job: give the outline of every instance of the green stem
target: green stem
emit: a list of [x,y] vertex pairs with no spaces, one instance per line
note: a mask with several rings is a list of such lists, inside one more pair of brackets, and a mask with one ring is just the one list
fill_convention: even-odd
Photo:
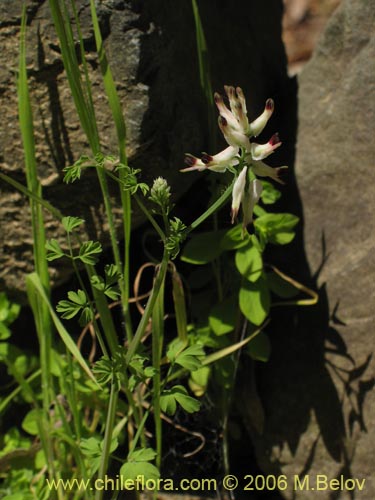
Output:
[[155,372],[153,379],[153,396],[154,418],[155,426],[156,448],[157,456],[156,461],[156,465],[159,470],[161,465],[162,441],[162,428],[160,402],[160,398],[161,388],[160,384],[161,380],[160,375],[160,369],[164,335],[164,297],[165,277],[164,277],[155,304],[152,317],[152,361]]
[[144,312],[133,339],[129,346],[125,359],[126,364],[128,364],[132,358],[136,350],[145,331],[152,313],[154,306],[160,290],[164,281],[165,276],[167,269],[169,260],[169,256],[168,251],[164,250],[163,258],[156,277],[151,294],[149,298]]
[[233,181],[226,189],[222,195],[199,217],[194,221],[190,225],[187,230],[187,234],[195,229],[223,205],[231,195],[233,186]]
[[[108,468],[109,458],[115,419],[118,398],[117,381],[112,379],[111,385],[109,402],[106,423],[104,440],[103,444],[101,461],[98,474],[98,479],[104,480]],[[95,496],[95,500],[102,500],[104,491],[102,490],[97,490]]]

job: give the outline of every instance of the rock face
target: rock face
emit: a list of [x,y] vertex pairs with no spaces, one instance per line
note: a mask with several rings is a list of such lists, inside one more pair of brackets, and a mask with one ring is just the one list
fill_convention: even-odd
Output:
[[[293,272],[298,266],[308,284],[319,290],[320,300],[318,306],[275,313],[275,322],[283,324],[282,331],[273,334],[273,354],[271,362],[260,371],[260,392],[263,396],[266,415],[265,435],[256,437],[258,459],[264,471],[287,475],[289,488],[282,494],[289,499],[375,498],[374,457],[375,435],[375,365],[373,357],[374,346],[375,264],[375,99],[375,2],[366,0],[345,0],[331,19],[311,61],[306,66],[299,77],[297,150],[295,173],[302,207],[303,229],[299,243],[304,243],[306,255],[296,255]],[[302,482],[307,474],[313,490],[293,490],[295,476],[299,476]],[[322,489],[317,493],[316,475],[327,476],[328,480],[344,478],[344,483],[321,483]],[[353,483],[350,479],[365,481],[361,488]]]
[[[207,149],[208,137],[205,103],[199,84],[194,24],[190,0],[179,0],[178,5],[170,0],[153,0],[129,2],[122,0],[104,0],[99,3],[98,12],[108,57],[118,89],[128,129],[128,156],[131,165],[143,168],[143,179],[147,181],[158,175],[166,176],[178,198],[199,175],[182,176],[179,172],[185,152],[198,153]],[[88,173],[77,185],[67,187],[62,184],[62,168],[88,152],[86,139],[81,129],[69,90],[47,1],[34,0],[28,3],[28,25],[27,39],[29,79],[33,107],[39,176],[44,188],[44,197],[67,215],[82,216],[86,221],[87,236],[91,239],[100,238],[105,245],[108,239],[96,176]],[[226,84],[241,85],[249,99],[250,117],[254,117],[263,108],[265,99],[272,96],[279,103],[287,90],[284,50],[281,41],[282,0],[271,0],[266,5],[260,0],[251,2],[237,0],[230,5],[224,1],[216,2],[214,9],[209,2],[199,2],[208,44],[214,89],[219,90]],[[18,181],[24,182],[22,145],[18,126],[15,78],[18,62],[18,40],[22,0],[4,0],[0,6],[0,105],[3,113],[0,128],[0,169]],[[32,247],[28,201],[5,183],[1,183],[0,213],[2,246],[0,250],[0,288],[18,296],[24,287],[24,274],[32,270]],[[104,153],[116,154],[116,140],[97,62],[88,1],[80,0],[76,2],[83,29],[83,35],[87,51],[99,131]],[[63,232],[58,222],[46,213],[47,236],[63,239]],[[51,277],[55,284],[66,278],[67,269],[54,267]],[[114,212],[120,228],[120,210],[113,189]],[[135,213],[135,224],[140,221],[139,214]]]

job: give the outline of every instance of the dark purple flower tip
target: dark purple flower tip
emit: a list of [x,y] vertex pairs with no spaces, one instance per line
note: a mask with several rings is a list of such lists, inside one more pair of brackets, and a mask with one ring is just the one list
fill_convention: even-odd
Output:
[[219,117],[219,124],[220,122],[221,126],[226,127],[228,124],[227,120],[226,119],[226,118],[221,115]]
[[197,161],[197,158],[189,154],[186,154],[184,162],[187,165],[191,167],[195,165]]
[[286,166],[281,166],[283,167],[279,167],[275,168],[276,176],[279,183],[285,185],[285,181],[283,179],[286,175],[288,167]]
[[201,159],[204,164],[207,164],[211,162],[212,160],[213,162],[213,157],[210,155],[206,153],[202,153]]
[[223,100],[221,95],[219,93],[215,92],[214,95],[214,100],[216,104],[222,102],[222,100]]
[[265,106],[267,111],[273,111],[274,109],[274,102],[270,97],[266,102],[266,106]]
[[281,143],[278,133],[275,133],[271,138],[269,141],[269,144],[272,146],[274,146],[278,144],[282,144]]

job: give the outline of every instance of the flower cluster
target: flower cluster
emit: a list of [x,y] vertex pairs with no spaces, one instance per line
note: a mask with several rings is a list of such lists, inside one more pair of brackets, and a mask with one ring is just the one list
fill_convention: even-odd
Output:
[[262,189],[262,184],[256,177],[269,177],[279,183],[284,184],[280,178],[281,170],[288,167],[271,168],[262,161],[276,150],[281,144],[278,134],[274,134],[266,144],[259,144],[251,141],[251,137],[257,137],[265,127],[274,110],[274,103],[272,99],[267,100],[262,114],[252,122],[248,122],[246,102],[241,87],[224,86],[229,102],[229,109],[220,94],[215,93],[214,98],[219,112],[218,125],[228,145],[226,149],[212,156],[204,152],[200,158],[187,154],[185,160],[187,167],[180,171],[184,172],[196,170],[200,171],[209,170],[221,173],[239,166],[240,170],[234,183],[232,194],[232,206],[231,210],[232,224],[236,220],[241,204],[243,215],[243,222],[244,228],[252,222],[254,208],[260,197]]

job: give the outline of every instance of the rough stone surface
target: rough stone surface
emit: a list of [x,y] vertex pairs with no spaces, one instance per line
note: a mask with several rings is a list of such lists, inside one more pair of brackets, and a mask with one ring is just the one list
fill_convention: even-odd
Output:
[[[105,0],[99,3],[99,15],[109,61],[116,81],[128,129],[128,154],[131,165],[144,168],[144,181],[161,174],[167,178],[178,197],[199,177],[194,174],[182,178],[178,170],[182,165],[184,152],[199,153],[207,148],[208,136],[204,101],[199,85],[194,26],[190,0],[180,0],[178,4],[170,0],[126,1]],[[108,238],[95,174],[87,173],[78,184],[66,188],[62,183],[62,168],[88,151],[86,136],[80,128],[61,60],[58,43],[50,16],[48,2],[35,0],[28,3],[29,22],[27,40],[29,79],[34,115],[38,168],[44,196],[66,215],[82,216],[86,221],[86,231],[89,238],[100,238],[105,245]],[[213,9],[210,1],[199,2],[210,53],[213,88],[220,91],[224,84],[240,84],[249,98],[250,117],[254,117],[263,109],[265,98],[272,97],[279,103],[284,101],[283,96],[287,91],[284,50],[281,41],[282,1],[278,0],[268,2],[237,0],[229,4],[219,0]],[[18,62],[18,46],[21,0],[4,0],[0,6],[0,104],[2,112],[0,127],[0,170],[24,183],[22,145],[18,125],[15,80]],[[18,296],[24,288],[24,274],[32,270],[32,247],[28,201],[2,182],[0,205],[1,236],[0,263],[0,288]],[[87,51],[98,124],[104,153],[116,153],[115,131],[110,116],[95,53],[88,0],[78,0],[77,4]],[[59,223],[46,213],[47,236],[63,239],[63,232]],[[67,275],[67,270],[60,264],[51,269],[52,283],[60,283]],[[119,207],[114,194],[114,212],[120,227]],[[282,115],[282,103],[278,110]]]
[[[289,489],[282,494],[289,499],[348,499],[369,499],[375,497],[374,452],[375,442],[375,365],[373,357],[374,346],[375,264],[375,99],[375,2],[366,0],[345,0],[331,18],[312,59],[299,76],[297,148],[295,174],[300,196],[303,229],[296,243],[295,263],[288,263],[292,275],[303,276],[306,283],[319,291],[319,304],[312,308],[295,308],[273,314],[276,326],[272,332],[273,354],[270,363],[259,371],[259,389],[264,405],[266,418],[264,436],[252,432],[259,463],[264,471],[287,475]],[[316,487],[316,477],[325,474],[329,479],[365,479],[364,488],[347,491],[345,487],[323,489],[319,491],[293,491],[294,475],[310,476],[310,487]],[[301,253],[303,243],[306,254]]]

